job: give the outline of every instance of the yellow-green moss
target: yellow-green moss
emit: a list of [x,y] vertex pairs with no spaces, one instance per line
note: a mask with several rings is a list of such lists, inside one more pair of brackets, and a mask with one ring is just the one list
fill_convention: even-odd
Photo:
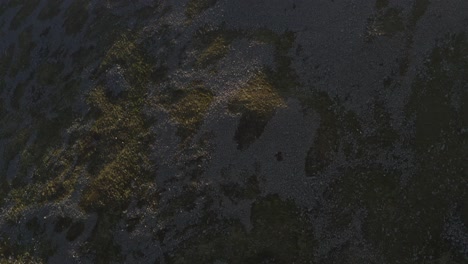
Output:
[[84,193],[81,202],[82,206],[91,209],[104,209],[108,210],[113,208],[120,209],[125,208],[137,186],[147,180],[148,174],[146,170],[149,166],[149,162],[145,154],[140,152],[144,150],[144,146],[129,144],[122,149],[112,161],[108,162],[95,178],[93,178],[88,188]]
[[[84,155],[85,159],[92,162],[90,170],[94,175],[81,200],[81,205],[88,210],[95,210],[125,207],[136,188],[146,181],[150,175],[150,163],[148,159],[148,145],[151,135],[140,110],[136,109],[131,100],[125,100],[114,103],[104,94],[103,90],[98,88],[91,93],[89,100],[92,106],[98,111],[96,120],[84,140],[91,143],[78,142],[81,146],[81,152],[91,152]],[[89,143],[93,144],[90,149]]]
[[175,121],[178,125],[178,130],[177,134],[184,140],[195,134],[200,126],[214,98],[214,94],[208,89],[204,88],[202,84],[193,83],[188,88],[172,90],[160,98],[160,102],[162,106],[168,109],[173,121]]
[[216,62],[217,61],[222,58],[228,53],[229,49],[229,43],[227,39],[223,36],[218,36],[209,46],[204,49],[197,59],[197,63],[196,61],[197,66],[201,67],[205,67]]
[[68,197],[74,190],[78,175],[82,172],[83,168],[75,168],[71,167],[65,169],[72,169],[70,175],[63,174],[58,177],[52,177],[45,182],[30,183],[20,187],[13,188],[9,193],[6,200],[14,203],[12,207],[7,210],[7,219],[14,222],[22,213],[26,208],[34,208],[48,202],[57,202]]
[[274,114],[276,109],[286,107],[283,97],[280,96],[279,92],[264,73],[259,73],[250,80],[246,86],[238,90],[232,97],[228,105],[229,110],[232,112],[242,114],[241,119],[234,138],[237,141],[239,150],[247,147],[261,135],[267,123]]
[[254,112],[259,116],[268,116],[278,108],[281,108],[286,106],[283,98],[278,93],[265,75],[260,73],[249,81],[246,87],[239,89],[232,98],[229,103],[229,109],[233,112],[238,113],[242,113],[246,111]]
[[140,47],[128,37],[123,34],[120,39],[116,41],[107,53],[101,63],[99,70],[101,73],[107,69],[115,65],[121,65],[125,71],[125,76],[129,82],[130,82],[135,86],[141,86],[149,81],[153,68],[146,55],[142,51]]
[[[20,255],[11,256],[11,255],[7,257],[2,253],[0,253],[0,264],[41,264],[45,263],[43,260],[32,256],[27,252],[24,253]],[[6,246],[5,249],[0,245],[0,250],[3,251],[7,251]]]

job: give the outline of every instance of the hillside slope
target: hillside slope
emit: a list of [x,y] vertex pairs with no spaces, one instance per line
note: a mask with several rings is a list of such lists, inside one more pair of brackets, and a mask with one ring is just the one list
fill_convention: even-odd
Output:
[[292,0],[249,1],[215,0],[79,0],[4,0],[0,9],[0,263],[467,263],[468,252],[468,0],[361,1],[344,0],[320,1]]

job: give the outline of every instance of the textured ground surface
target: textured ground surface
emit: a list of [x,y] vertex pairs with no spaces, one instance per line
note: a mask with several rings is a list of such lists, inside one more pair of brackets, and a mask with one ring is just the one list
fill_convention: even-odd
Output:
[[468,263],[468,0],[357,1],[349,0],[272,0],[268,1],[226,0],[105,0],[39,0],[35,1],[7,0],[0,3],[0,263],[397,263]]

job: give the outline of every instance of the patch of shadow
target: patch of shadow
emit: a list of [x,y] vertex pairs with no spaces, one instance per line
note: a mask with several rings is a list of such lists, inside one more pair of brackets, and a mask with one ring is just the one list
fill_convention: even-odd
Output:
[[189,21],[193,20],[195,18],[199,15],[205,10],[215,5],[217,1],[218,0],[189,0],[188,2],[185,10],[185,14]]
[[[26,19],[31,17],[32,14],[40,2],[41,1],[37,1],[33,0],[34,1],[20,1],[22,2],[21,7],[14,17],[13,18],[10,23],[10,30],[16,30]],[[11,1],[11,3],[17,2],[19,1]]]
[[89,11],[90,1],[86,0],[84,1],[72,1],[65,13],[64,17],[66,18],[63,25],[65,29],[66,34],[70,35],[74,35],[80,32],[83,28],[89,17]]
[[366,38],[368,42],[372,41],[375,37],[382,36],[386,36],[391,37],[400,32],[404,31],[406,27],[404,18],[402,15],[402,9],[394,8],[388,8],[380,10],[376,15],[369,18],[366,32]]
[[37,45],[32,39],[33,31],[33,27],[31,26],[21,32],[18,37],[18,43],[17,48],[19,48],[19,54],[10,70],[10,77],[14,77],[20,72],[25,70],[30,64],[30,57],[31,53]]
[[240,183],[236,182],[229,182],[221,185],[221,189],[226,196],[232,201],[236,203],[241,200],[250,199],[254,199],[259,196],[261,192],[258,179],[256,175],[252,175],[247,177],[244,182]]
[[59,233],[64,231],[73,223],[73,219],[69,217],[58,217],[57,223],[56,221],[54,228],[54,231]]
[[42,10],[40,12],[38,16],[38,19],[43,20],[51,19],[59,14],[61,10],[61,3],[64,1],[58,0],[49,0]]
[[115,243],[112,231],[118,221],[121,216],[109,214],[100,214],[93,230],[91,236],[82,246],[80,250],[85,255],[89,255],[94,258],[94,263],[108,263],[119,262],[123,261],[121,253],[121,247]]
[[375,5],[377,9],[382,9],[388,6],[389,4],[389,0],[376,0],[376,1]]
[[278,108],[287,107],[283,99],[278,93],[271,82],[267,79],[267,75],[260,73],[249,81],[246,87],[240,88],[230,101],[228,107],[231,112],[241,114],[241,118],[237,129],[234,138],[238,145],[238,149],[242,150],[247,148],[251,144],[262,134],[265,127]]
[[325,92],[315,91],[301,99],[306,109],[312,109],[320,115],[320,125],[316,133],[314,143],[309,150],[306,157],[305,166],[305,171],[307,176],[311,177],[326,170],[333,161],[340,150],[344,151],[348,158],[355,158],[361,155],[362,150],[356,147],[354,143],[359,143],[361,139],[360,136],[361,124],[355,113],[346,110],[338,101],[331,99],[329,95]]
[[73,223],[68,230],[66,234],[66,239],[69,241],[73,241],[79,237],[83,232],[85,228],[85,224],[83,222],[79,221],[80,222]]
[[251,220],[253,228],[250,232],[245,230],[240,223],[230,220],[217,220],[208,227],[198,226],[197,233],[190,239],[181,244],[170,256],[170,263],[208,263],[219,262],[246,263],[314,263],[313,249],[316,244],[309,221],[301,213],[300,209],[291,201],[282,199],[277,196],[273,195],[259,199],[251,208]]

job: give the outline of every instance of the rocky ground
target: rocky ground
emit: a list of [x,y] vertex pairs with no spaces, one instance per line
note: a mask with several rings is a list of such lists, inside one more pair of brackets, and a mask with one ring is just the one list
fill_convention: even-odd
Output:
[[468,0],[361,1],[345,0],[317,1],[295,0],[246,1],[218,0],[40,0],[34,1],[6,0],[0,4],[0,263],[431,263],[468,263]]

